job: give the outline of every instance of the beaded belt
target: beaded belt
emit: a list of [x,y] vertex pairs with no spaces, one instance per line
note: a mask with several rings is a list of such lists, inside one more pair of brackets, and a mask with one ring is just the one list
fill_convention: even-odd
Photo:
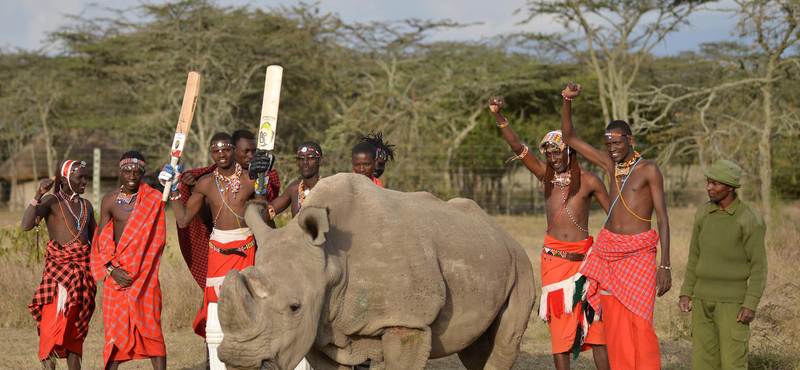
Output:
[[575,253],[562,251],[555,249],[550,248],[543,246],[543,253],[549,255],[560,258],[565,259],[569,261],[584,261],[586,255],[583,253]]
[[255,241],[254,239],[245,245],[241,246],[237,248],[224,249],[217,247],[210,241],[209,244],[210,249],[221,254],[226,255],[235,254],[243,257],[247,257],[244,252],[245,251],[255,246]]

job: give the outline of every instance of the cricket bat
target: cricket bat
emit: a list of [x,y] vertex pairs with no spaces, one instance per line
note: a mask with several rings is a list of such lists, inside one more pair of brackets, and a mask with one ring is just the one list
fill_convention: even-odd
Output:
[[[173,168],[175,168],[182,153],[192,121],[196,106],[197,100],[199,94],[200,80],[200,72],[193,71],[188,74],[186,87],[182,105],[171,148],[171,158],[170,163]],[[168,181],[165,186],[162,197],[162,201],[166,203],[171,191],[172,182]]]
[[[281,66],[275,65],[269,65],[266,71],[265,85],[262,106],[261,116],[257,138],[257,150],[262,151],[271,152],[274,148],[276,131],[283,70]],[[257,178],[258,190],[260,193],[266,185],[266,173],[259,173]]]

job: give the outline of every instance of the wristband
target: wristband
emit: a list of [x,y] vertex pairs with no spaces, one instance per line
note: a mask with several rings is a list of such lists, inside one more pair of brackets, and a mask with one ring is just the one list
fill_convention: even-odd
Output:
[[503,121],[497,121],[496,123],[499,128],[501,128],[501,129],[509,126],[508,119],[506,118],[504,118]]
[[181,195],[178,191],[176,196],[170,196],[169,200],[173,201],[181,199]]
[[30,205],[35,207],[40,205],[41,203],[41,199],[37,200],[35,197],[31,199],[30,204]]
[[115,268],[113,265],[108,265],[106,269],[107,275],[109,275],[110,276],[112,272]]
[[661,269],[670,270],[673,268],[671,266],[667,266],[659,265],[658,267]]
[[268,205],[268,209],[270,220],[274,219],[276,216],[276,214],[272,205]]
[[506,162],[507,163],[517,159],[521,159],[525,157],[528,154],[529,148],[527,147],[528,146],[523,144],[523,150],[521,154],[510,157]]
[[572,99],[574,98],[568,98],[562,90],[562,96],[565,100],[570,101],[574,100]]

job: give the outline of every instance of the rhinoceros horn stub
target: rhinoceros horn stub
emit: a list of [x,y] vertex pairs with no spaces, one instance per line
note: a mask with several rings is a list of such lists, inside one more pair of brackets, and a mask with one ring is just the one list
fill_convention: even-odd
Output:
[[266,298],[275,294],[275,283],[265,275],[259,271],[256,267],[250,266],[243,270],[241,274],[245,279],[250,292],[254,296],[260,298]]
[[239,272],[234,269],[227,273],[220,291],[218,302],[218,310],[220,319],[220,323],[224,333],[239,332],[243,332],[251,328],[255,321],[255,317],[256,303],[254,298],[247,287],[245,279]]
[[252,201],[247,204],[244,217],[247,224],[252,230],[254,235],[261,236],[273,230],[263,221],[262,212],[266,207],[266,203],[257,201]]

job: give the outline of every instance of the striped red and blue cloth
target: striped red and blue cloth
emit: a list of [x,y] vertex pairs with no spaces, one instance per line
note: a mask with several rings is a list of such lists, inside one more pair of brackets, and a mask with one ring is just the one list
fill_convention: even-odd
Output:
[[652,323],[656,290],[656,252],[659,236],[656,231],[652,229],[643,233],[632,235],[619,235],[604,229],[598,235],[596,243],[579,272],[589,279],[589,286],[587,292],[587,299],[596,312],[600,312],[599,289],[610,292],[627,308],[635,314],[640,316]]

